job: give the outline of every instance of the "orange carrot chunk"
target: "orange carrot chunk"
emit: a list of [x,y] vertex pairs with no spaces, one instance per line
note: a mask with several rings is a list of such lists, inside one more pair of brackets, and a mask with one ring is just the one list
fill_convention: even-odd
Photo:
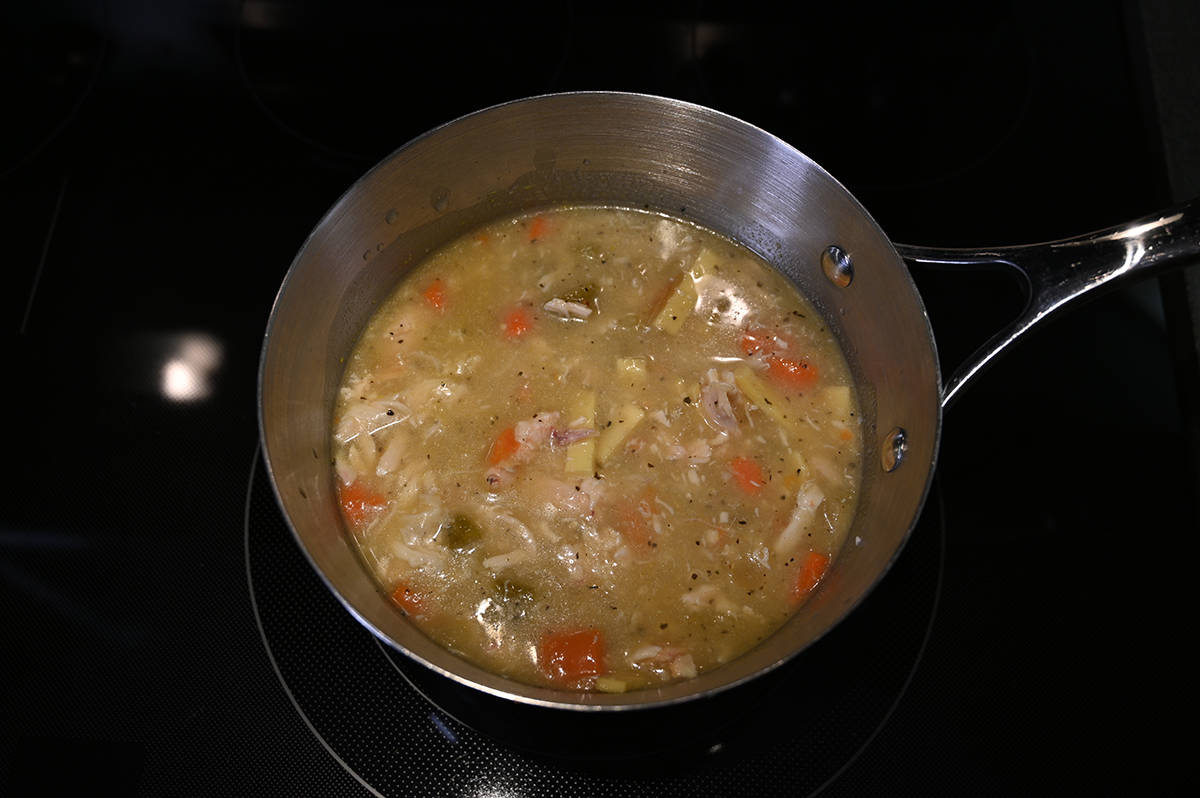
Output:
[[436,278],[423,290],[423,296],[429,305],[438,310],[443,310],[446,304],[445,287],[444,281],[440,278]]
[[652,520],[656,495],[652,487],[647,487],[636,497],[620,497],[613,504],[604,506],[600,509],[601,516],[616,529],[626,543],[633,547],[635,552],[640,554],[657,546]]
[[783,388],[798,391],[804,391],[813,387],[818,379],[818,371],[816,366],[806,361],[774,356],[767,358],[767,374],[774,382]]
[[605,671],[605,646],[602,632],[596,628],[562,632],[548,632],[542,636],[538,646],[538,668],[548,677],[557,681],[576,682],[586,677],[602,675]]
[[392,594],[391,598],[406,614],[414,616],[421,615],[425,611],[424,602],[424,596],[403,583],[399,583],[395,588]]
[[533,318],[526,309],[522,307],[518,307],[507,314],[504,321],[504,330],[506,337],[512,339],[517,338],[530,330],[533,325]]
[[509,427],[502,431],[493,443],[487,457],[488,464],[494,466],[508,459],[520,449],[520,442],[516,439],[514,427]]
[[741,348],[745,356],[749,357],[760,353],[765,357],[774,355],[794,349],[797,343],[790,337],[764,328],[753,327],[744,330],[741,342]]
[[531,221],[528,228],[528,237],[530,241],[535,241],[544,237],[549,230],[549,222],[542,216],[535,216]]
[[741,343],[741,347],[744,354],[748,357],[762,351],[773,352],[775,347],[774,336],[767,331],[759,328],[752,328],[744,331]]
[[759,463],[751,458],[739,456],[734,458],[730,463],[730,470],[738,486],[747,494],[758,494],[766,484],[766,478]]
[[829,555],[819,552],[808,552],[805,556],[796,575],[792,590],[792,601],[801,601],[811,593],[823,578],[829,566],[830,560]]
[[354,526],[361,526],[368,522],[372,519],[387,506],[387,500],[385,496],[368,488],[361,480],[356,480],[348,485],[339,485],[339,500],[343,514]]

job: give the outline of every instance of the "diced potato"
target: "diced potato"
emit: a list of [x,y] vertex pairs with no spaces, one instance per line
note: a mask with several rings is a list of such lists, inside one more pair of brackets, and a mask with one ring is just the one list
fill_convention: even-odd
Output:
[[595,428],[595,391],[584,391],[578,395],[569,408],[566,419],[570,428]]
[[610,422],[600,434],[596,449],[596,457],[598,462],[602,463],[609,459],[625,441],[628,436],[637,425],[645,417],[645,412],[638,406],[634,404],[627,404],[619,409]]
[[849,421],[852,411],[850,392],[849,386],[839,385],[823,388],[823,403],[829,408],[832,415],[836,418]]
[[700,389],[698,383],[683,378],[679,378],[674,381],[672,387],[673,393],[671,398],[681,402],[686,398],[690,398],[693,403],[697,402],[700,393]]
[[622,693],[626,691],[627,687],[626,682],[622,680],[612,677],[602,676],[596,678],[595,683],[596,689],[602,692],[611,693]]
[[632,381],[641,382],[645,381],[647,373],[646,359],[643,357],[623,357],[617,359],[617,370],[619,375]]
[[697,279],[706,275],[713,274],[715,266],[719,264],[719,259],[715,252],[703,246],[695,257],[690,271],[692,276]]
[[[565,463],[565,470],[569,473],[589,474],[593,472],[596,460],[595,456],[596,442],[594,437],[570,444],[567,448]],[[578,396],[567,414],[569,427],[576,429],[595,429],[595,392],[586,390]]]
[[565,471],[574,474],[589,474],[593,472],[596,460],[595,451],[596,441],[593,437],[585,440],[573,443],[568,446],[565,461]]
[[782,427],[795,433],[800,430],[800,421],[791,411],[790,404],[783,395],[764,382],[746,366],[738,366],[734,371],[735,382],[746,398]]
[[681,276],[666,302],[653,321],[655,327],[671,334],[677,334],[688,316],[693,312],[697,298],[697,294],[694,283],[689,274]]

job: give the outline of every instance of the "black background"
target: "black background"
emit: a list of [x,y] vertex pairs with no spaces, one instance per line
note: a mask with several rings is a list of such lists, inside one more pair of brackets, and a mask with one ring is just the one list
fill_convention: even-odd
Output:
[[[1196,77],[1200,35],[1197,11],[1189,2],[945,5],[792,4],[783,15],[761,3],[529,3],[481,8],[367,2],[78,2],[5,6],[0,41],[0,181],[8,462],[0,547],[0,793],[15,795],[80,790],[150,795],[359,795],[384,790],[339,765],[345,758],[293,703],[265,646],[248,574],[257,535],[268,535],[256,465],[255,376],[271,301],[296,250],[327,208],[366,169],[414,135],[478,107],[543,92],[588,89],[636,90],[699,102],[746,119],[786,139],[844,182],[895,241],[936,246],[979,246],[1047,240],[1123,221],[1200,193]],[[835,795],[1194,794],[1195,685],[1196,445],[1195,348],[1184,281],[1177,275],[1120,289],[1044,325],[969,388],[946,416],[939,472],[936,561],[937,611],[917,602],[929,643],[885,723],[853,732],[866,743],[815,785],[781,776],[811,766],[781,738],[773,767],[740,778],[749,760],[720,759],[713,794],[763,794],[800,784]],[[397,793],[419,795],[687,794],[678,777],[700,761],[600,775],[569,763],[552,766],[459,728],[467,756],[426,719],[389,751]],[[945,364],[953,365],[1019,309],[1020,293],[996,277],[918,274]],[[163,388],[164,368],[181,359],[203,386],[192,398],[172,398]],[[418,718],[436,717],[406,683],[380,686]],[[335,612],[336,632],[373,651],[369,635]],[[881,591],[872,601],[906,601],[902,593]],[[272,594],[286,618],[286,594]]]

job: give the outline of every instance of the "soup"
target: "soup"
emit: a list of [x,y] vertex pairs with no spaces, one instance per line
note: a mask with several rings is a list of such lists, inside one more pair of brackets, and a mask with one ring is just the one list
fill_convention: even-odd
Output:
[[691,677],[737,657],[772,633],[815,592],[846,537],[857,497],[862,433],[848,367],[823,319],[787,280],[749,251],[711,232],[672,217],[621,208],[574,207],[496,222],[454,241],[412,269],[372,317],[348,360],[333,421],[334,466],[343,515],[369,567],[399,608],[429,636],[471,662],[529,684],[618,693]]

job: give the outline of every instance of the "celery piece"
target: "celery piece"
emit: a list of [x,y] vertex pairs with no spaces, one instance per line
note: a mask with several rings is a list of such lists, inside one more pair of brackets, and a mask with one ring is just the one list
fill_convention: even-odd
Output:
[[440,525],[434,539],[439,543],[447,548],[460,553],[470,553],[477,548],[482,539],[483,533],[480,527],[469,517],[459,514],[451,517]]

